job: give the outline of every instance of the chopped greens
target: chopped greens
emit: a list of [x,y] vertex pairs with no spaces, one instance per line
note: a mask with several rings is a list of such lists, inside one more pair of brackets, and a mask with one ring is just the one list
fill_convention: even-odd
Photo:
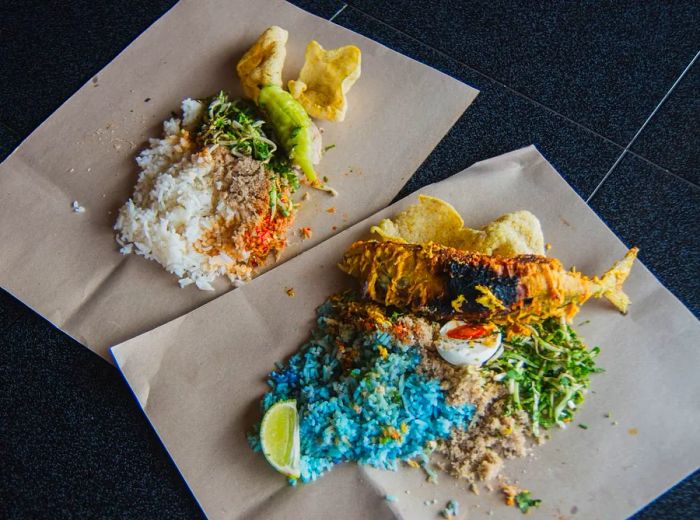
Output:
[[272,172],[269,199],[273,219],[278,209],[284,217],[289,216],[295,207],[290,197],[300,186],[299,176],[285,153],[267,134],[273,135],[268,123],[264,120],[262,114],[252,102],[241,99],[232,99],[223,91],[205,101],[207,108],[197,134],[202,143],[212,151],[221,146],[227,147],[236,157],[248,156],[266,164]]
[[198,135],[204,145],[209,147],[211,152],[219,146],[227,146],[233,154],[240,157],[249,156],[257,160],[265,162],[269,160],[277,148],[276,144],[266,136],[262,128],[265,122],[259,115],[256,108],[251,102],[240,99],[230,100],[226,92],[222,91],[218,94],[207,100],[207,108]]
[[499,374],[495,377],[507,386],[509,392],[507,409],[509,414],[522,409],[529,415],[534,435],[539,435],[541,427],[546,429],[556,425],[562,426],[571,421],[576,408],[584,401],[584,397],[589,385],[589,374],[603,372],[601,368],[596,367],[595,359],[599,353],[599,348],[588,349],[573,329],[564,322],[551,317],[542,323],[529,325],[531,336],[516,336],[504,342],[504,354],[489,367]]
[[517,506],[522,513],[527,513],[531,507],[538,507],[541,503],[541,499],[536,499],[532,498],[529,491],[522,491],[516,495],[515,500]]

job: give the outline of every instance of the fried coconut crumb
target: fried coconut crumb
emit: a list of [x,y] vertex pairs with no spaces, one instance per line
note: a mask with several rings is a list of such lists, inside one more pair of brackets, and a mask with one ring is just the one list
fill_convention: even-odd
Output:
[[457,478],[462,478],[473,484],[479,481],[490,481],[497,477],[503,468],[504,460],[526,456],[535,440],[530,431],[528,418],[524,412],[510,416],[505,415],[507,392],[506,386],[495,381],[489,372],[472,366],[462,367],[454,366],[441,359],[432,342],[423,350],[420,370],[427,375],[442,380],[449,404],[473,403],[477,409],[469,429],[465,431],[455,430],[450,438],[439,443],[437,451],[442,457],[441,468]]

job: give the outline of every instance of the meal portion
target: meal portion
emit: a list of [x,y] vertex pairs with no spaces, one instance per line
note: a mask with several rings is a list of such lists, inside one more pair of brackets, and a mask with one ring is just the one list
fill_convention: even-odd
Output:
[[257,267],[265,263],[271,255],[278,256],[286,246],[288,231],[301,202],[293,197],[305,179],[311,187],[335,194],[334,190],[319,180],[314,167],[320,162],[323,152],[321,133],[311,117],[341,122],[347,109],[346,93],[360,75],[360,50],[352,45],[326,51],[315,41],[310,42],[299,80],[290,82],[290,92],[283,89],[281,76],[286,54],[287,31],[276,26],[265,31],[239,61],[237,69],[246,99],[233,99],[225,91],[203,100],[184,99],[181,116],[164,121],[162,139],[150,139],[149,146],[136,157],[140,172],[133,195],[120,210],[114,227],[121,254],[135,253],[158,262],[168,271],[178,276],[181,287],[193,284],[201,290],[214,290],[212,282],[223,275],[236,285],[249,280]]
[[589,278],[544,255],[545,247],[539,222],[530,212],[521,211],[503,216],[480,230],[465,228],[462,219],[448,203],[432,197],[421,197],[418,204],[372,228],[380,239],[355,242],[342,257],[339,268],[359,280],[359,290],[333,295],[321,307],[310,340],[285,363],[279,363],[268,379],[269,390],[262,399],[263,420],[249,435],[249,443],[292,482],[311,482],[340,463],[352,461],[394,471],[402,463],[423,470],[430,481],[438,480],[437,468],[463,480],[475,490],[478,482],[489,482],[498,477],[507,502],[524,510],[539,503],[528,492],[507,484],[501,475],[505,459],[524,456],[547,438],[548,428],[567,426],[584,400],[592,374],[602,371],[595,363],[599,348],[588,348],[569,323],[590,297],[605,297],[624,314],[630,301],[621,289],[638,251],[634,248],[602,276]]

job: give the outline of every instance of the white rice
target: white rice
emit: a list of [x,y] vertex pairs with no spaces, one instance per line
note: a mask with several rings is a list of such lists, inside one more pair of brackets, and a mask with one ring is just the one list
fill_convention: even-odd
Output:
[[114,228],[117,232],[116,238],[122,254],[134,253],[159,262],[167,271],[178,275],[181,288],[194,283],[200,290],[215,290],[211,284],[219,275],[228,275],[230,280],[237,285],[243,281],[228,272],[226,267],[234,261],[226,255],[208,256],[197,251],[194,245],[213,224],[215,210],[212,205],[215,188],[212,173],[213,161],[207,150],[196,154],[196,145],[186,130],[193,127],[201,118],[204,108],[202,103],[187,98],[182,104],[183,119],[172,118],[163,123],[164,137],[160,139],[151,139],[149,148],[143,150],[136,160],[141,170],[133,195],[120,210]]

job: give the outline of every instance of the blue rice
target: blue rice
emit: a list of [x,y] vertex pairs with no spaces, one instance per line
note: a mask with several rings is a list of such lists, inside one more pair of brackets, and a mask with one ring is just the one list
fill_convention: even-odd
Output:
[[[449,438],[454,428],[467,429],[475,410],[472,404],[448,405],[439,381],[418,373],[417,368],[421,360],[421,350],[415,340],[397,337],[392,331],[392,320],[375,306],[358,302],[346,295],[332,297],[318,309],[317,324],[310,340],[284,364],[278,364],[267,380],[270,389],[262,399],[263,412],[280,400],[296,399],[300,423],[301,455],[301,482],[311,482],[336,465],[350,460],[382,469],[397,470],[400,461],[415,459],[424,460],[436,440]],[[261,449],[257,428],[249,437],[250,444],[257,451]]]

